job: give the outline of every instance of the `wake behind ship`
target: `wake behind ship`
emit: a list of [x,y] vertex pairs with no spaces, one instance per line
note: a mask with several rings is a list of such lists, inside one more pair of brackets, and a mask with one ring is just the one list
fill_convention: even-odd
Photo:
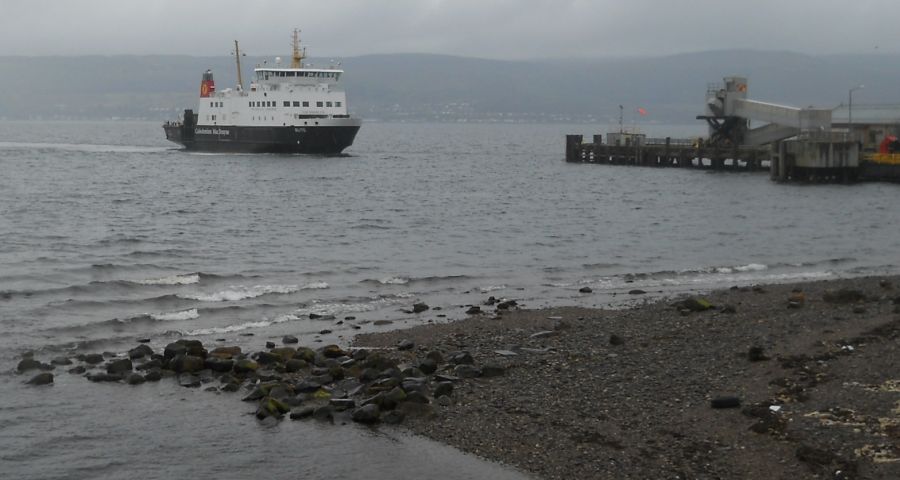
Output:
[[237,41],[235,46],[238,74],[238,84],[235,89],[228,88],[217,92],[212,72],[208,70],[202,76],[198,111],[185,110],[182,121],[168,122],[163,126],[168,140],[184,146],[187,150],[209,152],[338,154],[351,145],[361,125],[361,120],[349,115],[345,92],[339,82],[345,71],[334,67],[316,68],[302,64],[306,51],[300,47],[299,32],[294,30],[291,68],[282,68],[280,58],[276,58],[274,68],[256,66],[249,91],[244,89],[241,76],[240,55]]

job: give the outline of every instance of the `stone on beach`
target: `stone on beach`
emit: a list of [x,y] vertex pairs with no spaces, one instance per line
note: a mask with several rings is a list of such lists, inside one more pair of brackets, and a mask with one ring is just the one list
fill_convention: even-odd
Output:
[[36,375],[26,382],[27,384],[36,386],[52,384],[54,380],[53,374],[48,372],[44,372]]
[[106,367],[107,373],[117,375],[122,375],[133,370],[133,366],[130,359],[119,359],[108,363]]

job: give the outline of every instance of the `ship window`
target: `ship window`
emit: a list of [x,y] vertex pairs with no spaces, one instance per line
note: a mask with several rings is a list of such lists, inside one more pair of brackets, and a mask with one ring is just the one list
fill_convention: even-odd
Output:
[[337,107],[341,107],[342,106],[342,102],[335,102],[335,106]]
[[294,101],[293,104],[294,107],[300,107],[300,102],[298,101]]
[[303,101],[302,104],[303,107],[309,107],[310,105],[308,101]]
[[323,102],[320,101],[316,103],[317,107],[323,107]]
[[340,73],[336,73],[335,75],[335,79],[338,80],[339,80],[339,79],[341,75]]
[[216,119],[216,115],[212,115],[212,121],[215,121]]
[[284,107],[290,107],[290,102],[288,101],[284,101],[283,104]]
[[248,102],[248,106],[251,107],[253,107],[253,102]]
[[210,107],[213,107],[214,105],[214,103],[212,102],[210,102]]
[[326,102],[326,107],[331,107],[333,106],[332,102]]

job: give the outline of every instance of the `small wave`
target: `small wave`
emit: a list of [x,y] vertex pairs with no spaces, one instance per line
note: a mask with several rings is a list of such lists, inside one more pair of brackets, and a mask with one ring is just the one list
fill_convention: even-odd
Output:
[[165,277],[149,279],[139,280],[132,282],[141,285],[182,285],[195,284],[200,282],[200,275],[196,273],[192,274],[178,274]]
[[456,281],[468,279],[469,277],[465,275],[430,276],[422,277],[410,277],[399,275],[394,276],[389,276],[378,279],[367,279],[362,281],[362,283],[373,283],[383,285],[394,285],[423,284],[435,283],[447,281]]
[[227,290],[211,293],[189,294],[179,294],[178,296],[182,298],[206,302],[238,301],[262,296],[272,294],[287,294],[299,291],[301,288],[296,285],[257,285],[252,287],[236,286],[232,286]]
[[56,143],[39,143],[17,142],[0,142],[0,148],[5,149],[45,149],[67,151],[95,153],[156,153],[168,151],[169,147],[159,147],[116,145],[80,144]]
[[271,325],[275,322],[267,321],[256,321],[254,322],[250,322],[222,327],[214,327],[198,329],[184,332],[184,335],[189,336],[197,336],[232,333],[253,328],[263,328]]
[[179,321],[192,320],[200,317],[199,313],[197,309],[191,309],[187,310],[172,312],[149,314],[150,317],[159,321]]
[[331,287],[329,284],[323,281],[318,282],[314,282],[303,285],[300,289],[301,290],[327,289]]
[[768,265],[752,263],[746,265],[727,267],[718,267],[713,270],[716,274],[717,273],[729,274],[737,272],[744,272],[763,271],[768,269]]
[[493,291],[502,290],[506,289],[508,287],[505,285],[491,285],[483,287],[479,289],[481,293],[488,293]]

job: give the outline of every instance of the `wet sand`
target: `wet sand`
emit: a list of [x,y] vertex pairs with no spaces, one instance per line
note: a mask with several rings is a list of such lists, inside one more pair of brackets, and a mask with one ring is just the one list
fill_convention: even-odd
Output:
[[356,337],[355,346],[392,348],[401,340],[412,340],[416,347],[406,354],[420,357],[431,351],[469,351],[478,363],[506,367],[503,376],[459,380],[449,401],[434,402],[433,415],[408,418],[400,427],[495,461],[513,465],[540,478],[839,478],[900,479],[900,277],[872,277],[797,284],[724,289],[702,296],[715,306],[702,312],[703,304],[673,306],[674,298],[623,310],[564,308],[501,311],[483,305],[484,313],[461,321]]

